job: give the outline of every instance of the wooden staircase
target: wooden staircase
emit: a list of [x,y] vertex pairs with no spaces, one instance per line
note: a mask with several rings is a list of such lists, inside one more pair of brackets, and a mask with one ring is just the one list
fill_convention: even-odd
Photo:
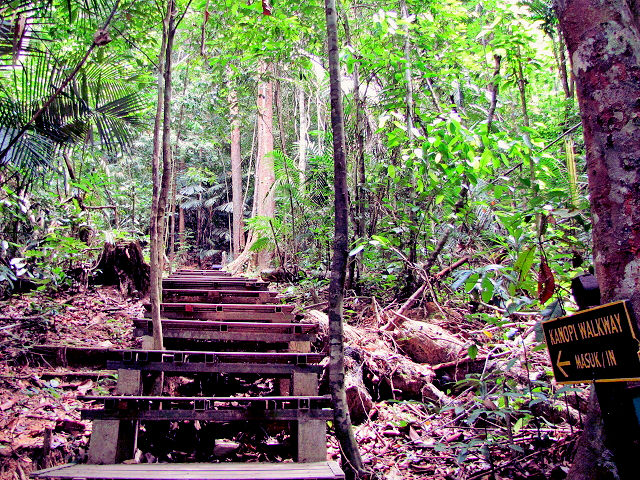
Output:
[[[321,372],[322,354],[311,353],[311,344],[317,332],[317,325],[305,323],[295,314],[293,305],[277,304],[277,292],[267,290],[269,283],[230,275],[220,270],[181,270],[163,280],[162,326],[166,350],[152,350],[153,324],[148,318],[134,319],[134,334],[143,338],[143,349],[108,351],[107,368],[119,370],[115,395],[79,397],[93,407],[82,411],[82,417],[94,421],[87,465],[68,465],[31,473],[34,478],[142,479],[273,479],[338,479],[345,477],[336,462],[326,462],[326,422],[333,418],[329,396],[318,396],[318,377]],[[289,426],[293,459],[298,463],[229,463],[142,464],[124,465],[118,463],[133,458],[140,422],[178,422],[194,420],[242,426],[246,424],[283,422]],[[143,378],[149,375],[156,378],[161,375],[204,376],[214,380],[222,375],[237,378],[272,378],[276,387],[276,395],[258,396],[212,394],[207,396],[166,396],[150,395]],[[145,317],[150,316],[150,306],[146,305]]]

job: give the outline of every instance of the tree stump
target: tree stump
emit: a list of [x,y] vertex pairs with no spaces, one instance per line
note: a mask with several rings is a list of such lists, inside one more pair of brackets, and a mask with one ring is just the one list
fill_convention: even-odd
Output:
[[138,294],[143,296],[149,291],[150,273],[150,267],[144,260],[141,247],[139,241],[131,242],[106,243],[94,271],[92,278],[92,284],[117,285],[123,296]]

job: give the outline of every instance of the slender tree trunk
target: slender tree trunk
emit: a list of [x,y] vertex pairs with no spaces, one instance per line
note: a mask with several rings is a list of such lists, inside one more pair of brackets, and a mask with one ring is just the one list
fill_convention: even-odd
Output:
[[304,192],[306,180],[307,158],[307,141],[309,126],[309,119],[307,114],[304,89],[301,78],[301,83],[297,90],[299,117],[298,165],[301,190]]
[[343,329],[343,299],[348,251],[348,210],[347,171],[345,151],[344,125],[340,81],[339,50],[337,34],[337,14],[335,0],[325,0],[328,42],[328,49],[330,80],[331,120],[333,134],[333,146],[335,198],[335,234],[329,294],[329,379],[333,403],[335,428],[343,456],[343,466],[348,478],[360,478],[364,472],[361,458],[353,432],[346,400],[345,387]]
[[[365,185],[366,172],[365,167],[365,151],[364,138],[365,134],[364,117],[364,100],[360,94],[360,86],[359,67],[356,62],[353,67],[353,95],[356,113],[356,159],[354,176],[356,188],[355,189],[355,238],[360,239],[365,238],[366,224],[366,207],[367,199]],[[363,253],[360,252],[351,263],[349,269],[349,273],[347,282],[348,288],[354,288],[358,291],[358,283],[362,266]],[[348,20],[345,15],[344,24],[346,39],[348,44],[352,45]]]
[[162,154],[162,173],[158,201],[157,219],[158,237],[160,243],[158,251],[160,271],[160,276],[164,266],[164,255],[166,245],[164,241],[165,235],[165,219],[171,180],[172,151],[171,146],[171,112],[172,90],[172,59],[173,45],[175,34],[175,19],[176,11],[175,0],[169,0],[168,5],[168,13],[169,19],[168,23],[167,42],[165,53],[164,74],[163,111]]
[[438,95],[434,88],[432,80],[428,77],[424,77],[424,83],[426,83],[429,93],[431,99],[434,107],[437,112],[440,113],[442,112],[442,107],[441,107]]
[[[406,107],[405,117],[410,155],[412,158],[414,154],[414,99],[413,90],[412,67],[410,52],[411,48],[409,25],[405,24],[404,60],[405,59],[404,77],[406,85],[405,99]],[[416,210],[416,193],[414,172],[414,168],[405,168],[409,177],[408,182],[409,186],[408,205],[409,209],[408,216],[410,220],[409,230],[409,261],[414,264],[417,263],[417,248],[419,228]],[[414,290],[413,284],[415,280],[413,269],[408,268],[406,273],[407,283],[411,290]],[[401,0],[401,11],[403,19],[408,22],[409,16],[406,1]]]
[[[523,126],[527,129],[522,133],[526,143],[530,145],[530,136],[528,130],[530,126],[526,93],[526,84],[527,82],[524,76],[524,72],[522,64],[522,58],[518,47],[516,62],[516,72],[518,88],[520,96],[522,114],[523,116]],[[531,186],[532,187],[535,180],[535,165],[533,156],[530,156],[529,163],[529,174]]]
[[236,92],[231,73],[230,66],[227,70],[227,75],[229,79],[229,89],[228,98],[231,120],[231,165],[232,187],[233,216],[232,227],[232,236],[233,252],[234,258],[239,256],[244,245],[243,222],[243,205],[242,182],[241,152],[240,135],[240,123],[238,101]]
[[566,47],[563,34],[559,30],[558,35],[558,68],[562,85],[563,86],[563,90],[567,99],[573,97],[573,92],[570,87],[569,76],[567,70],[567,64],[565,52]]
[[[177,128],[176,129],[176,143],[172,157],[170,210],[169,215],[169,244],[170,266],[174,262],[176,250],[176,212],[179,208],[177,204],[177,183],[178,175],[182,172],[184,165],[180,155],[180,141],[182,134],[182,130],[184,119],[185,102],[183,101],[180,106]],[[185,74],[183,85],[183,97],[187,94],[189,68],[187,67]]]
[[[593,226],[593,255],[603,303],[629,298],[637,321],[640,321],[640,150],[640,127],[638,123],[640,90],[638,67],[640,63],[640,5],[637,0],[556,0],[555,6],[572,63],[584,134]],[[584,432],[580,439],[568,480],[638,479],[637,462],[639,456],[637,423],[623,384],[599,384],[596,388],[598,399],[592,394]]]
[[320,90],[322,84],[318,80],[318,85],[316,91],[316,125],[318,133],[317,137],[319,146],[324,146],[324,138],[325,126],[323,118],[322,109],[322,102]]
[[494,55],[494,69],[490,86],[490,106],[489,111],[487,117],[487,133],[490,134],[497,104],[497,101],[499,89],[499,78],[501,65],[501,61],[502,57],[498,55]]
[[[180,205],[178,205],[178,249],[184,248],[185,244],[185,217],[184,208]],[[178,171],[184,171],[184,162],[179,159],[178,162]]]
[[159,163],[162,146],[160,133],[162,124],[164,89],[164,61],[167,42],[168,26],[170,13],[169,6],[163,23],[163,30],[161,50],[159,55],[157,104],[153,138],[152,169],[152,205],[150,223],[150,294],[151,315],[153,326],[154,349],[163,349],[163,340],[160,314],[162,270],[159,239],[158,224],[158,212],[160,185]]

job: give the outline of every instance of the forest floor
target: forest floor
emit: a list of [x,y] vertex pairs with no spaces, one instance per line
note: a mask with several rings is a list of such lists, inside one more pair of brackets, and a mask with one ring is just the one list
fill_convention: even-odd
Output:
[[[361,383],[373,396],[373,406],[366,408],[354,429],[366,467],[378,478],[395,479],[424,478],[444,480],[501,479],[564,479],[581,428],[584,391],[562,391],[550,381],[546,350],[536,351],[531,331],[536,318],[499,327],[461,321],[465,310],[440,306],[437,315],[422,307],[404,313],[405,319],[438,326],[465,348],[453,354],[460,360],[433,366],[416,362],[401,347],[409,331],[389,320],[388,309],[380,308],[374,300],[357,297],[347,299],[346,310],[350,319],[347,346],[357,371],[361,371]],[[83,404],[75,397],[86,394],[107,394],[115,385],[115,372],[71,368],[47,363],[32,347],[45,344],[111,348],[138,347],[130,319],[143,315],[142,300],[123,298],[115,287],[96,287],[84,292],[49,295],[34,293],[14,296],[0,303],[0,480],[26,480],[32,470],[71,461],[82,461],[86,454],[92,423],[79,419]],[[224,460],[286,460],[286,455],[276,449],[259,451],[250,445],[217,453]],[[135,461],[152,461],[202,459],[187,452],[173,452],[165,457],[140,450]],[[329,435],[329,456],[337,460],[340,452],[333,436]],[[401,383],[417,371],[419,386]],[[469,359],[467,345],[475,345],[478,354]],[[457,365],[476,366],[465,375]],[[206,431],[206,426],[195,425],[195,430]]]

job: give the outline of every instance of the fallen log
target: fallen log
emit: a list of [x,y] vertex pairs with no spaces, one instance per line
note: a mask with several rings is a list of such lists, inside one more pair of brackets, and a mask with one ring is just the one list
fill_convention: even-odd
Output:
[[101,347],[82,347],[59,345],[32,345],[27,354],[33,362],[46,361],[46,364],[55,366],[72,367],[83,367],[106,368],[107,354],[112,349]]
[[377,350],[373,352],[368,352],[365,361],[365,371],[366,377],[365,384],[369,383],[368,387],[376,393],[376,397],[380,400],[394,399],[399,400],[418,400],[422,401],[429,400],[444,403],[449,403],[450,399],[433,385],[435,374],[432,368],[428,365],[416,363],[403,355],[393,353],[389,350],[383,351]]
[[[428,400],[444,403],[450,403],[451,399],[433,385],[435,374],[430,365],[420,364],[393,350],[386,339],[380,337],[378,332],[373,332],[369,335],[363,336],[355,328],[345,324],[344,328],[345,346],[345,382],[347,382],[347,393],[352,397],[348,401],[352,418],[365,420],[370,408],[368,398],[379,400],[402,399]],[[328,316],[322,312],[313,310],[306,314],[305,320],[319,325],[320,349],[327,346]]]
[[[317,324],[319,328],[314,345],[318,351],[324,352],[328,352],[328,341],[329,323],[327,314],[318,310],[310,310],[304,313],[304,317],[306,322]],[[344,341],[345,345],[354,344],[358,344],[361,339],[362,338],[357,329],[347,324],[343,324],[343,329]]]
[[355,425],[361,424],[369,418],[369,413],[373,406],[372,398],[370,393],[364,385],[362,351],[351,347],[345,347],[345,391],[349,410],[352,422]]
[[414,361],[418,363],[439,364],[452,361],[461,357],[466,350],[465,343],[461,340],[444,329],[436,325],[424,322],[407,319],[392,332],[393,337],[399,348]]

